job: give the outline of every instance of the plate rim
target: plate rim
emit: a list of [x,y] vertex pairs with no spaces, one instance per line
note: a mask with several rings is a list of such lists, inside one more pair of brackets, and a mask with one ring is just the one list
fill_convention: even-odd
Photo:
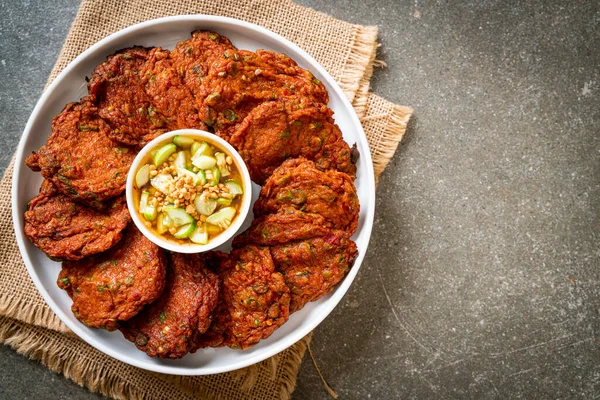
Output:
[[207,375],[228,372],[253,365],[277,354],[292,346],[317,327],[339,304],[344,295],[352,285],[367,252],[372,230],[376,203],[374,170],[370,150],[361,155],[361,167],[366,169],[366,188],[370,206],[366,212],[363,228],[366,233],[367,239],[364,252],[359,252],[354,264],[349,273],[342,282],[351,279],[347,285],[339,285],[331,294],[330,301],[333,305],[306,324],[291,332],[286,339],[247,358],[223,367],[213,367],[205,366],[191,367],[155,364],[125,356],[96,338],[89,338],[81,324],[73,323],[54,300],[44,286],[36,273],[27,250],[21,220],[23,216],[18,213],[17,189],[21,171],[24,167],[25,140],[30,136],[33,123],[50,94],[60,85],[67,74],[90,55],[94,53],[100,48],[122,37],[155,25],[180,21],[221,23],[238,26],[251,31],[255,31],[276,41],[300,54],[320,75],[338,95],[344,107],[348,109],[353,123],[356,127],[360,142],[366,149],[370,149],[363,127],[352,105],[337,82],[333,78],[313,57],[297,45],[284,37],[261,26],[234,18],[220,16],[199,14],[188,14],[163,17],[142,22],[120,30],[107,36],[85,50],[69,63],[43,92],[31,113],[17,146],[14,168],[11,185],[11,203],[13,223],[17,244],[28,273],[36,288],[47,304],[63,323],[83,341],[105,354],[127,364],[150,371],[175,375],[186,375],[190,376]]

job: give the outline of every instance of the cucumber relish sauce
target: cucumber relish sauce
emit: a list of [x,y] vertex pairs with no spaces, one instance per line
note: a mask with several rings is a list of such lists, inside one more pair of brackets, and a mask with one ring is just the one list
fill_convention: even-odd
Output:
[[177,135],[170,140],[163,142],[150,151],[147,157],[135,173],[133,198],[136,210],[144,224],[155,234],[163,239],[180,244],[207,244],[230,226],[238,215],[245,190],[239,168],[234,158],[216,145],[206,140],[202,141],[183,135]]

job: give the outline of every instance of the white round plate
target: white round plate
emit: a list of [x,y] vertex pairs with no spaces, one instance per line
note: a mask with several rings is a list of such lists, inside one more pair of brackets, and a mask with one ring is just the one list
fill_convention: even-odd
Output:
[[[264,360],[291,346],[315,328],[335,308],[354,280],[366,252],[373,223],[375,200],[374,172],[366,136],[350,103],[334,80],[311,56],[289,41],[259,26],[233,19],[214,16],[192,15],[162,18],[138,24],[111,35],[89,48],[64,69],[40,98],[29,119],[18,147],[12,187],[12,208],[16,237],[24,262],[33,281],[48,305],[71,330],[92,346],[112,357],[137,367],[161,373],[184,375],[202,375],[220,373],[242,368]],[[345,140],[351,145],[356,143],[360,153],[356,183],[361,208],[358,228],[353,238],[358,247],[359,253],[354,265],[347,276],[334,291],[317,301],[308,304],[266,340],[245,351],[226,348],[202,349],[179,360],[163,360],[151,358],[136,348],[134,344],[124,339],[121,333],[89,328],[80,323],[71,312],[71,299],[55,284],[61,265],[50,260],[24,237],[23,228],[27,202],[37,194],[42,180],[41,174],[33,172],[24,165],[25,158],[45,143],[49,135],[52,119],[67,103],[75,101],[87,94],[86,77],[114,51],[134,45],[155,46],[172,49],[178,41],[188,39],[195,29],[213,30],[229,38],[237,48],[250,50],[265,49],[285,53],[321,80],[329,92],[330,100],[329,105],[335,112],[334,118],[341,129]],[[247,224],[253,219],[250,212]]]

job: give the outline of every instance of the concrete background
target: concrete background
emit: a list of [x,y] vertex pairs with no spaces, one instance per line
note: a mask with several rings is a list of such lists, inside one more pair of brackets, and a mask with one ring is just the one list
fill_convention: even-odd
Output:
[[[379,56],[389,67],[375,72],[372,90],[392,101],[415,107],[415,117],[405,140],[380,181],[374,231],[369,250],[357,280],[338,308],[318,327],[311,345],[326,379],[342,398],[596,398],[600,393],[599,317],[600,245],[600,3],[592,0],[507,2],[501,1],[431,1],[351,0],[343,1],[301,0],[302,4],[354,23],[379,25],[382,45]],[[78,6],[78,0],[0,2],[0,74],[0,146],[0,165],[4,170],[55,61]],[[0,347],[0,399],[32,398],[83,399],[99,397],[4,347]],[[328,399],[327,395],[309,358],[302,364],[295,399]]]

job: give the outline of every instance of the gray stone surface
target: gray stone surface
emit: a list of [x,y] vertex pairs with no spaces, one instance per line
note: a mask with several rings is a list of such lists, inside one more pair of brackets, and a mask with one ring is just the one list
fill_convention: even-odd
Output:
[[[376,0],[343,1],[302,0],[298,2],[354,23],[379,25],[382,45],[379,57],[387,62],[389,68],[375,71],[373,90],[392,101],[415,107],[416,116],[403,144],[379,182],[375,229],[367,256],[353,287],[336,310],[317,329],[311,347],[328,382],[344,398],[594,398],[600,393],[599,333],[600,139],[600,9],[599,2],[530,1],[511,4],[502,1],[440,2]],[[0,92],[0,142],[5,148],[0,165],[5,168],[59,50],[78,3],[64,0],[50,3],[1,3],[0,38],[2,44]],[[91,393],[0,346],[0,398],[92,398]],[[295,399],[328,399],[312,363],[307,358],[301,367]]]

